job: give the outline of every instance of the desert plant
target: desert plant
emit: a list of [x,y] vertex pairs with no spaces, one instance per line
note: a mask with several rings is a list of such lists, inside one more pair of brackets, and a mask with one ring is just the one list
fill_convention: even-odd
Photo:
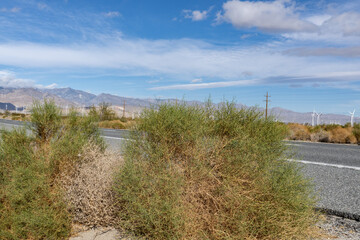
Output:
[[353,131],[353,135],[354,135],[356,139],[358,144],[360,144],[360,123],[356,123],[355,125],[354,123]]
[[116,115],[114,111],[109,107],[112,106],[108,103],[103,102],[99,104],[99,108],[98,113],[100,121],[108,120],[112,120],[116,119]]
[[43,103],[39,101],[34,101],[31,110],[31,115],[30,120],[32,124],[30,128],[33,132],[38,140],[43,143],[47,142],[59,129],[61,125],[61,108],[57,107],[54,101],[45,99]]
[[330,137],[330,141],[334,143],[356,143],[356,139],[352,132],[350,128],[343,128],[339,126],[340,127],[335,128],[330,131],[331,135]]
[[71,169],[75,162],[79,161],[79,155],[83,150],[83,149],[89,142],[93,142],[95,144],[103,151],[105,148],[105,144],[103,140],[100,136],[97,124],[92,116],[81,117],[77,115],[77,111],[70,111],[68,118],[65,119],[62,124],[62,127],[57,133],[50,143],[49,157],[52,170],[54,175],[66,169]]
[[151,239],[302,239],[308,238],[308,230],[313,226],[315,221],[313,209],[314,203],[308,182],[302,177],[298,168],[285,160],[285,147],[282,141],[286,133],[286,126],[275,123],[270,117],[267,121],[257,109],[237,109],[234,103],[224,103],[217,108],[211,107],[190,106],[183,103],[174,105],[168,104],[161,105],[157,108],[144,111],[133,134],[134,141],[129,141],[124,152],[124,163],[117,175],[115,186],[119,208],[119,216],[121,227]]
[[70,220],[64,204],[61,197],[52,185],[48,178],[49,174],[47,164],[41,153],[34,148],[33,139],[26,135],[26,131],[22,129],[3,133],[1,137],[0,146],[0,239],[63,239],[67,237],[70,231]]
[[60,175],[74,173],[76,164],[83,160],[81,157],[85,150],[84,148],[91,142],[100,152],[104,150],[105,146],[99,135],[97,124],[91,117],[80,118],[74,111],[65,119],[60,118],[60,112],[53,101],[46,100],[42,103],[35,101],[32,111],[31,120],[35,121],[27,126],[33,131],[33,135],[28,135],[25,129],[6,131],[1,134],[0,143],[0,239],[66,239],[70,233],[71,217],[67,211],[68,206],[64,201],[60,188]]
[[311,141],[316,142],[329,142],[330,140],[330,133],[326,131],[322,130],[320,130],[320,131],[312,133],[311,134]]
[[288,126],[289,130],[288,139],[293,140],[305,140],[303,141],[309,140],[311,139],[310,132],[308,127],[301,124],[293,123],[289,123]]

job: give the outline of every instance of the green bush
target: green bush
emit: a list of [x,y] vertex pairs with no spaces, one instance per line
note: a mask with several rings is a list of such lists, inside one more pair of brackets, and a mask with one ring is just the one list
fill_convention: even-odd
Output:
[[46,98],[42,104],[40,101],[34,101],[33,105],[31,109],[31,114],[30,121],[32,124],[30,128],[39,141],[43,143],[47,142],[59,129],[61,125],[61,109],[56,106],[53,100],[46,100]]
[[306,239],[316,220],[313,208],[315,204],[309,183],[303,178],[295,165],[284,160],[286,147],[282,141],[287,130],[285,125],[277,124],[270,117],[267,121],[257,109],[237,109],[234,103],[226,103],[215,109],[210,104],[206,107],[192,106],[184,104],[163,104],[156,110],[152,109],[144,111],[133,134],[134,141],[128,141],[124,154],[125,163],[117,175],[115,188],[119,205],[120,226],[128,230],[152,239]]
[[32,109],[32,123],[28,126],[34,134],[28,135],[25,129],[15,129],[11,131],[5,131],[1,134],[0,143],[0,239],[65,239],[69,236],[71,227],[71,217],[67,211],[68,205],[64,202],[56,177],[70,172],[74,163],[79,160],[85,146],[92,142],[104,149],[104,143],[99,134],[97,123],[90,117],[80,118],[75,112],[71,112],[68,118],[62,120],[59,108],[51,101],[44,100],[44,104],[36,101]]
[[3,132],[0,144],[0,173],[1,177],[0,184],[0,239],[63,239],[69,235],[70,229],[70,219],[60,196],[54,190],[49,179],[49,170],[46,163],[40,153],[35,151],[33,147],[33,139],[27,136],[25,130],[14,130],[10,132]]
[[68,169],[79,159],[79,155],[87,143],[92,142],[99,146],[101,150],[105,150],[105,144],[103,140],[100,136],[97,124],[92,116],[83,117],[79,117],[75,111],[71,111],[68,117],[63,121],[61,130],[60,128],[57,133],[50,143],[50,147],[49,154],[50,162],[53,174],[57,174],[63,169]]

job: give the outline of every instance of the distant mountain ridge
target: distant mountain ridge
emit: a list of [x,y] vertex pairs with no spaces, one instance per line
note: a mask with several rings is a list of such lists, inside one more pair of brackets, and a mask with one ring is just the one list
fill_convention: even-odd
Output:
[[[85,91],[68,88],[40,89],[33,88],[8,88],[0,87],[0,109],[4,110],[4,103],[12,104],[10,111],[14,107],[26,107],[31,106],[34,99],[39,100],[50,98],[54,100],[60,107],[68,107],[72,106],[77,107],[87,107],[104,102],[112,104],[118,111],[122,111],[124,103],[125,101],[126,113],[139,112],[143,109],[164,102],[175,102],[175,99],[144,99],[124,97],[103,93],[96,95]],[[311,112],[302,113],[276,107],[270,109],[269,113],[280,121],[285,122],[307,123],[311,125],[312,119]],[[344,124],[350,121],[350,116],[335,114],[323,114],[321,117],[321,123],[333,123]],[[196,101],[186,101],[190,104],[203,104],[202,102]],[[356,117],[354,119],[355,122],[360,122],[360,118]],[[240,107],[245,105],[239,104],[236,105]]]

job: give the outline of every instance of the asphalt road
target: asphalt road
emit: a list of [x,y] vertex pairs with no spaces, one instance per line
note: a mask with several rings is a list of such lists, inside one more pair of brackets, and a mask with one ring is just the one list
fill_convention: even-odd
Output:
[[[293,161],[300,165],[305,176],[311,179],[319,196],[318,207],[324,209],[333,214],[355,219],[360,221],[360,146],[354,145],[330,144],[288,141],[284,143],[288,145],[290,154],[289,161]],[[128,131],[124,130],[101,129],[101,133],[108,145],[110,149],[115,150],[121,149],[123,143],[128,140],[129,135]],[[23,124],[22,122],[13,121],[0,119],[0,128],[10,129]]]
[[333,214],[355,219],[360,221],[360,146],[356,145],[335,144],[323,143],[316,143],[287,141],[286,143],[289,147],[289,152],[292,152],[291,160],[296,162],[303,167],[303,172],[305,176],[311,179],[314,184],[315,189],[319,196],[318,207],[324,209]]

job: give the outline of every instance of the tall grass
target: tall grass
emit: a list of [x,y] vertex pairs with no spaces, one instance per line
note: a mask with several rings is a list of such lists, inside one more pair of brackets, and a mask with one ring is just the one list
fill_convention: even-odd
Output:
[[120,209],[118,216],[122,227],[151,239],[306,239],[316,219],[313,209],[314,201],[309,183],[301,176],[298,167],[285,161],[285,147],[282,141],[286,133],[286,127],[270,119],[266,120],[257,109],[237,109],[234,103],[225,103],[215,109],[210,104],[206,107],[190,106],[185,104],[162,104],[157,110],[151,109],[144,111],[134,134],[134,141],[128,142],[125,151],[125,163],[117,175],[115,188]]
[[60,115],[60,109],[51,101],[46,100],[42,103],[35,101],[32,111],[30,128],[33,134],[29,135],[25,129],[16,129],[3,132],[0,139],[0,239],[65,239],[69,236],[71,224],[71,217],[68,213],[66,205],[56,180],[58,175],[71,169],[71,165],[78,161],[84,146],[93,141],[99,146],[103,147],[103,143],[99,136],[96,123],[90,118],[80,118],[73,112],[69,118],[63,121]]

